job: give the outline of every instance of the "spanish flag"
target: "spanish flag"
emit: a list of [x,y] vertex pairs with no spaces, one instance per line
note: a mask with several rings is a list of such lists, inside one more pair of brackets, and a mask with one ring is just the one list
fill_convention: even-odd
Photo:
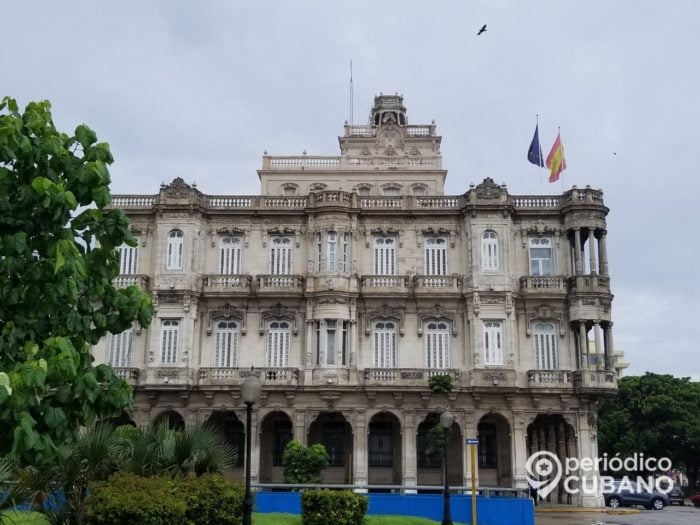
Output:
[[556,182],[559,178],[560,175],[567,167],[563,146],[560,139],[560,133],[558,133],[557,137],[546,159],[546,166],[550,171],[549,183]]

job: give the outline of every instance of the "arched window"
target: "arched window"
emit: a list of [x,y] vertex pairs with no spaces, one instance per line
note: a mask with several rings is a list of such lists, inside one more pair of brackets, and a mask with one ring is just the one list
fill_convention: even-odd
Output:
[[292,247],[293,245],[292,238],[287,236],[275,236],[271,238],[270,257],[270,274],[279,275],[288,275],[292,273]]
[[356,187],[356,189],[358,196],[369,196],[371,193],[372,186],[371,185],[363,184],[365,185],[360,185]]
[[218,368],[230,368],[237,367],[239,348],[239,329],[238,324],[234,321],[221,321],[216,324],[215,341],[214,366]]
[[382,320],[374,323],[373,338],[373,366],[376,368],[397,368],[398,364],[397,323],[391,320]]
[[267,367],[280,368],[289,366],[290,340],[290,324],[286,321],[272,321],[268,324],[267,339]]
[[171,270],[181,270],[183,267],[184,243],[184,235],[182,231],[177,229],[171,231],[168,235],[166,254],[166,269]]
[[483,325],[484,337],[484,364],[502,366],[503,364],[503,337],[502,328],[503,322],[494,320],[492,321],[484,321]]
[[538,322],[534,324],[533,337],[536,362],[537,369],[558,369],[559,365],[558,358],[558,353],[556,331],[556,327],[554,323],[550,322]]
[[137,274],[138,268],[138,247],[132,247],[125,244],[122,244],[118,249],[120,260],[120,275],[132,275]]
[[425,332],[425,342],[426,368],[445,369],[450,367],[450,351],[449,326],[446,321],[426,321]]
[[221,237],[219,244],[219,260],[218,269],[220,274],[236,275],[241,273],[241,249],[242,243],[240,237],[230,236]]
[[176,319],[163,319],[161,322],[161,364],[176,364],[178,351],[179,341],[180,321]]
[[481,241],[482,270],[487,271],[495,271],[499,269],[498,237],[494,231],[487,231],[483,233]]
[[424,273],[427,275],[447,275],[447,262],[446,258],[447,254],[446,249],[447,243],[447,239],[443,237],[429,237],[431,236],[425,238],[424,245]]
[[109,363],[114,367],[131,367],[132,358],[133,329],[130,328],[118,334],[112,334],[110,338],[109,353]]
[[374,275],[396,275],[396,239],[393,237],[374,237]]

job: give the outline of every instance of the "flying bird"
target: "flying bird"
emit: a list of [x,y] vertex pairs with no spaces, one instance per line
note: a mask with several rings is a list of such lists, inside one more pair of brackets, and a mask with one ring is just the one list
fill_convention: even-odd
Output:
[[482,28],[478,31],[477,36],[478,36],[487,31],[487,26],[485,23]]

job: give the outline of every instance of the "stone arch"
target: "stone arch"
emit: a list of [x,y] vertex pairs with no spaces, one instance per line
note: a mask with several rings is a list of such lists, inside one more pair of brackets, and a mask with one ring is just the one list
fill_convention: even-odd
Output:
[[498,412],[489,412],[481,417],[477,425],[477,436],[479,440],[478,455],[479,482],[480,486],[511,487],[513,480],[512,451],[512,431],[511,426],[507,418]]
[[341,411],[321,411],[309,426],[308,433],[308,445],[319,443],[324,444],[330,460],[329,467],[323,471],[323,483],[352,483],[353,464],[354,460],[353,453],[353,431],[351,423]]
[[368,415],[367,461],[368,483],[372,485],[401,484],[403,467],[403,454],[402,439],[401,418],[391,410],[377,410],[371,417]]
[[294,424],[289,414],[282,410],[272,410],[263,416],[259,425],[260,463],[259,478],[261,483],[281,483],[283,479],[283,458],[285,446],[293,439]]
[[179,411],[169,408],[158,413],[152,420],[153,424],[156,425],[164,424],[171,429],[180,431],[185,428],[185,420],[183,415]]
[[245,461],[245,434],[246,430],[244,424],[234,411],[221,409],[213,411],[206,420],[205,425],[219,431],[222,434],[229,446],[235,450],[236,454],[235,460],[230,472],[234,477],[241,479],[243,475],[243,468]]
[[[553,453],[559,460],[561,465],[566,465],[566,457],[578,457],[578,451],[576,433],[574,428],[562,414],[538,414],[527,427],[526,445],[528,457],[537,452],[546,451]],[[547,495],[546,501],[570,504],[579,502],[573,500],[571,492],[565,490],[562,481]]]
[[[429,432],[435,425],[439,425],[440,412],[428,412],[417,426],[416,435],[417,479],[417,485],[443,485],[442,457],[439,452],[429,453]],[[447,452],[448,462],[448,478],[450,485],[461,486],[463,482],[463,459],[462,432],[459,424],[456,419],[450,432]]]

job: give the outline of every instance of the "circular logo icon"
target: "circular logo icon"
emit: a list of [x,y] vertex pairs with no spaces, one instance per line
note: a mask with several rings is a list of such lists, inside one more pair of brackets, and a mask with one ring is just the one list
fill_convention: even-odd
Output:
[[538,451],[530,456],[526,463],[526,475],[528,483],[536,490],[540,498],[543,499],[553,490],[560,480],[562,473],[562,465],[559,459],[554,453],[547,451]]

